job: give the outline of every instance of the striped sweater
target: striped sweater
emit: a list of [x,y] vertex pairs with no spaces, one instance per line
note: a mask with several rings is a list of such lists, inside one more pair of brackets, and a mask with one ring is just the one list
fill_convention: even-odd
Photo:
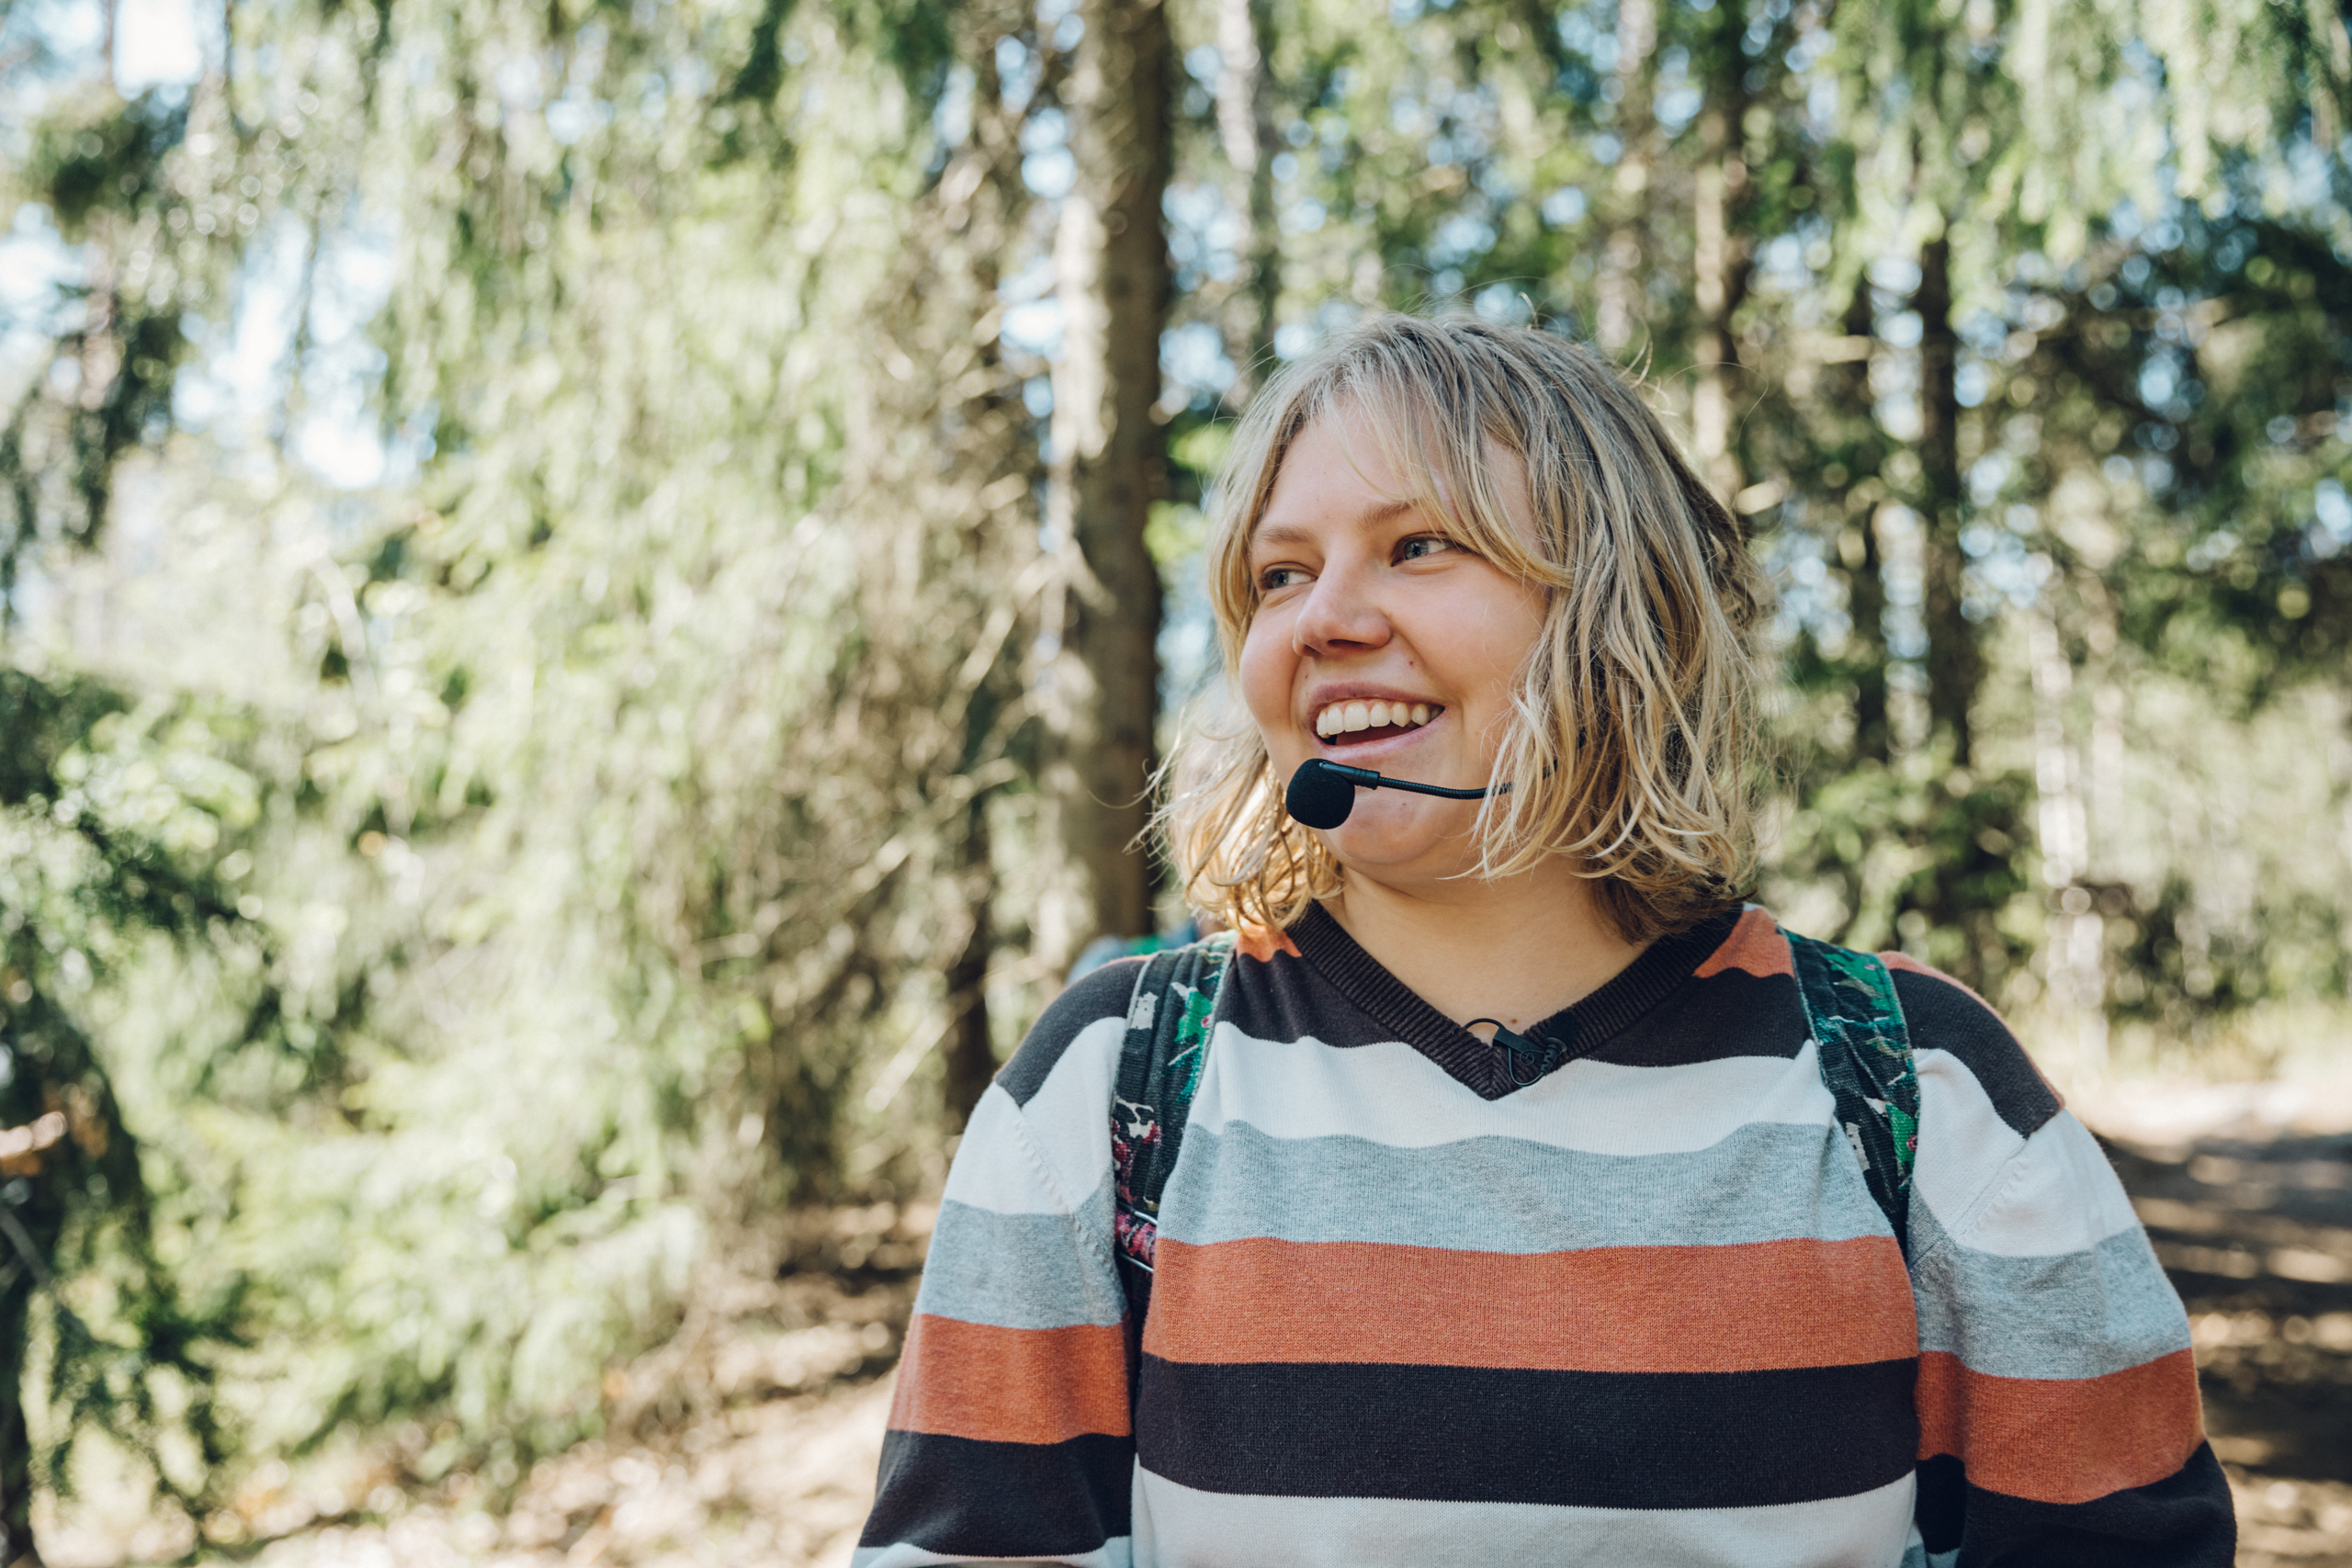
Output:
[[978,1107],[954,1163],[896,1390],[876,1495],[854,1568],[1000,1559],[1107,1565],[1578,1563],[1626,1568],[2230,1563],[2234,1531],[2225,1483],[2204,1438],[2185,1317],[2106,1161],[1996,1017],[1965,987],[1898,954],[1886,954],[1916,1046],[1922,1110],[1906,1265],[1821,1085],[1783,935],[1753,908],[1657,942],[1608,986],[1531,1032],[1571,1041],[1573,1058],[1529,1088],[1514,1087],[1498,1053],[1406,989],[1320,910],[1242,951],[1224,980],[1207,1062],[1162,1210],[1151,1306],[1137,1344],[1113,1261],[1109,1103],[1138,959],[1091,973],[1054,1003]]

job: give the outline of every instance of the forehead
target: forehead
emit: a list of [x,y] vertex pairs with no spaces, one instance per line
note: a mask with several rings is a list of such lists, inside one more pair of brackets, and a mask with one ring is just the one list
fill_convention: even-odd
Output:
[[1353,409],[1342,407],[1320,412],[1294,439],[1281,459],[1265,504],[1250,534],[1251,547],[1275,547],[1338,528],[1377,528],[1417,518],[1426,508],[1426,480],[1422,496],[1390,459],[1382,433]]
[[1475,452],[1457,452],[1443,435],[1398,412],[1343,402],[1327,406],[1312,416],[1283,454],[1247,545],[1252,556],[1342,532],[1387,533],[1402,528],[1430,528],[1476,545],[1498,545],[1497,533],[1514,536],[1516,547],[1535,548],[1539,536],[1525,461],[1502,442],[1487,434]]

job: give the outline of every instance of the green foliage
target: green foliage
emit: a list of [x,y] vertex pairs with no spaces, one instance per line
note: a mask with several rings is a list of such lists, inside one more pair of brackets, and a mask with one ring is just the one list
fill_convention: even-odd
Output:
[[[53,1456],[93,1422],[153,1454],[175,1423],[198,1438],[187,1495],[226,1450],[296,1451],[418,1411],[448,1422],[416,1472],[560,1444],[618,1416],[605,1374],[676,1326],[703,1259],[788,1197],[915,1189],[934,1179],[962,1098],[1054,985],[1027,956],[1046,885],[1036,711],[1054,636],[1040,514],[1054,168],[1070,18],[1018,6],[301,4],[230,9],[228,51],[204,81],[125,101],[26,32],[8,187],[62,281],[7,342],[0,443],[0,1011],[8,1127],[61,1109],[74,1131],[6,1204],[57,1292],[0,1254],[0,1363],[49,1369],[34,1416]],[[1364,9],[1299,0],[1265,6],[1282,354],[1373,306],[1440,304],[1590,338],[1636,369],[1745,516],[1782,588],[1773,902],[1799,927],[1942,964],[2028,1021],[2083,1010],[2177,1041],[2280,998],[2340,998],[2352,972],[2341,816],[2352,788],[2343,656],[2352,635],[2352,228],[2344,31],[2325,11],[2235,0],[2120,7],[1478,3]],[[1208,5],[1180,6],[1166,487],[1147,542],[1170,580],[1170,696],[1208,659],[1195,572],[1206,499],[1256,342],[1248,171],[1230,161]]]
[[[110,1073],[85,1026],[85,999],[141,963],[150,933],[186,942],[234,942],[242,921],[207,863],[223,830],[251,820],[246,780],[209,754],[211,737],[199,723],[167,724],[159,705],[136,709],[119,694],[84,678],[43,682],[13,669],[0,671],[0,728],[11,740],[0,786],[0,1122],[36,1134],[32,1154],[6,1161],[0,1206],[0,1359],[21,1372],[38,1324],[50,1341],[43,1402],[55,1434],[92,1427],[148,1452],[166,1427],[194,1438],[198,1472],[158,1475],[165,1489],[196,1501],[228,1449],[212,1402],[213,1366],[206,1352],[233,1343],[240,1314],[235,1289],[209,1297],[191,1291],[158,1257],[141,1151]],[[8,1472],[0,1477],[10,1508],[0,1526],[13,1536],[26,1529],[23,1460],[29,1450],[24,1416],[14,1402],[5,1413]],[[51,1448],[50,1481],[64,1483],[65,1445]]]

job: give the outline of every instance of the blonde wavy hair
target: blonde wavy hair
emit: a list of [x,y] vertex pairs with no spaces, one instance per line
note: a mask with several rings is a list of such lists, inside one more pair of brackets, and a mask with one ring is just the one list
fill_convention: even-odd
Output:
[[[1410,486],[1409,499],[1469,550],[1548,592],[1543,629],[1519,677],[1495,772],[1510,788],[1487,796],[1476,821],[1480,876],[1507,877],[1555,855],[1575,860],[1608,919],[1632,942],[1680,930],[1739,900],[1753,879],[1758,663],[1753,642],[1764,593],[1734,516],[1699,480],[1650,407],[1595,353],[1543,332],[1383,313],[1285,368],[1255,397],[1236,429],[1216,492],[1208,559],[1210,596],[1228,681],[1238,690],[1239,655],[1261,597],[1248,561],[1250,539],[1289,449],[1316,420],[1344,411]],[[1234,924],[1282,927],[1341,888],[1344,872],[1318,836],[1288,818],[1263,739],[1249,722],[1228,732],[1193,728],[1168,762],[1159,825],[1190,901]],[[1520,460],[1540,536],[1533,548],[1512,524],[1501,488],[1517,478],[1497,451]]]

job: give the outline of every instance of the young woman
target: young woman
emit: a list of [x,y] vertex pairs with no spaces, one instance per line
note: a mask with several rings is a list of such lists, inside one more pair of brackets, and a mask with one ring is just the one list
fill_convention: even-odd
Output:
[[[1210,570],[1229,678],[1249,711],[1170,813],[1170,840],[1192,896],[1237,928],[1165,1195],[1140,1335],[1114,1259],[1125,1244],[1112,1116],[1124,1042],[1151,1010],[1133,958],[1089,973],[1050,1008],[975,1113],[953,1168],[905,1355],[860,1567],[997,1559],[1098,1564],[1494,1564],[1919,1568],[1928,1563],[2227,1565],[2234,1535],[2227,1487],[2203,1438],[2186,1320],[2106,1162],[1995,1015],[1966,988],[1899,954],[1883,954],[1916,1066],[1917,1127],[1906,1213],[1874,1200],[1858,1123],[1842,1122],[1792,953],[1814,953],[1739,897],[1749,882],[1756,582],[1736,528],[1637,397],[1590,353],[1542,333],[1385,316],[1285,371],[1251,403],[1226,472]],[[1363,789],[1338,827],[1312,830],[1284,812],[1284,784],[1315,759],[1487,795],[1476,802]]]

